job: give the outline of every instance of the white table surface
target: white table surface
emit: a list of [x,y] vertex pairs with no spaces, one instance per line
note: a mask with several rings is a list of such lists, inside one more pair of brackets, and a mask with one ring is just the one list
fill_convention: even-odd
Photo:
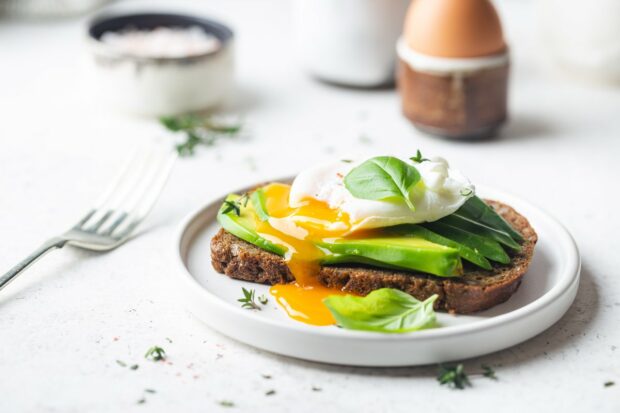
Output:
[[[144,233],[118,250],[102,255],[68,248],[50,254],[0,294],[0,412],[205,411],[422,411],[464,412],[477,410],[518,411],[617,411],[620,407],[620,255],[618,251],[620,155],[620,89],[580,84],[547,71],[538,42],[533,1],[506,0],[499,4],[513,52],[511,121],[500,139],[476,143],[455,143],[420,135],[402,118],[395,90],[363,91],[332,87],[313,80],[295,63],[287,1],[222,0],[176,4],[175,9],[190,9],[231,22],[237,33],[238,93],[229,110],[244,116],[248,139],[224,143],[178,163],[166,189],[144,228]],[[214,196],[257,180],[289,174],[323,159],[347,153],[412,153],[419,147],[426,154],[442,154],[475,182],[508,190],[552,212],[574,234],[583,255],[582,283],[575,303],[563,319],[543,334],[521,345],[464,363],[472,371],[484,363],[495,366],[500,381],[474,379],[474,387],[463,392],[440,387],[435,380],[436,367],[385,369],[339,367],[299,361],[259,351],[223,337],[191,317],[173,294],[172,237],[183,216]],[[84,18],[49,22],[0,22],[0,224],[0,269],[8,269],[46,238],[66,228],[89,206],[137,144],[159,136],[170,139],[153,121],[123,116],[95,103],[82,64],[87,55],[82,39]],[[166,349],[170,363],[155,363],[144,360],[145,349],[157,343]],[[140,364],[136,371],[119,366],[116,360]],[[219,406],[221,399],[235,402],[234,409]],[[136,8],[146,3],[128,3],[114,7]],[[360,135],[369,136],[371,143],[361,142]],[[617,385],[605,388],[603,384],[611,380]]]

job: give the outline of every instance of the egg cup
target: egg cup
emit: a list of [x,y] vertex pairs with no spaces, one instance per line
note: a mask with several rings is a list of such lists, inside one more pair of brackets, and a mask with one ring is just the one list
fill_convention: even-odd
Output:
[[401,37],[397,45],[399,60],[398,75],[398,85],[401,95],[404,115],[413,123],[416,128],[427,133],[447,138],[470,139],[480,139],[494,135],[507,118],[507,108],[509,61],[508,52],[489,56],[469,58],[445,58],[426,55],[411,50]]

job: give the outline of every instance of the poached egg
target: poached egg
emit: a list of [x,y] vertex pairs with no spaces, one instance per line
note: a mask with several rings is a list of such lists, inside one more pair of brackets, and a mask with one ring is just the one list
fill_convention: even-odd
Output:
[[[473,196],[475,189],[468,179],[458,171],[450,167],[446,159],[435,157],[419,163],[411,161],[407,162],[419,171],[421,180],[409,190],[409,197],[416,209],[412,210],[403,202],[396,202],[355,198],[344,185],[344,177],[353,169],[360,165],[362,161],[336,161],[316,166],[301,172],[294,181],[290,189],[289,204],[292,208],[301,207],[311,199],[327,204],[332,209],[341,211],[348,215],[350,223],[349,233],[364,229],[370,229],[403,224],[412,224],[435,221],[456,211],[469,197]],[[334,222],[331,227],[342,228],[342,222]]]

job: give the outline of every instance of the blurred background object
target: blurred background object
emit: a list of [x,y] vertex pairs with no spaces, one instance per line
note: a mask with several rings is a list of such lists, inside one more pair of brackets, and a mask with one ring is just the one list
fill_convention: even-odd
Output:
[[89,44],[93,57],[95,81],[102,97],[114,107],[136,114],[162,116],[208,109],[222,102],[229,94],[233,86],[233,31],[221,23],[195,16],[158,13],[146,13],[96,17],[88,28]]
[[80,15],[93,10],[111,1],[112,0],[0,0],[0,15],[6,15],[12,17],[35,18],[44,18],[67,17]]
[[542,31],[544,43],[548,51],[555,60],[556,68],[590,81],[620,84],[620,0],[592,0],[588,2],[577,0],[541,0],[539,4]]
[[399,89],[401,93],[403,112],[417,128],[425,132],[443,137],[465,139],[489,137],[494,134],[507,118],[507,98],[509,57],[498,14],[489,0],[414,0],[407,14],[403,36],[397,45],[400,60],[399,73]]
[[323,80],[343,85],[358,87],[374,87],[392,83],[394,78],[395,58],[395,43],[400,33],[404,16],[410,0],[295,0],[294,9],[297,34],[297,50],[302,62],[309,72]]

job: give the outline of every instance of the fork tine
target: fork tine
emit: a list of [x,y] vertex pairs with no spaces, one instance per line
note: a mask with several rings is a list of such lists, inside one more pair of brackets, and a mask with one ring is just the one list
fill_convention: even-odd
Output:
[[110,226],[107,227],[101,234],[101,235],[108,236],[112,234],[116,228],[122,224],[124,220],[128,217],[128,215],[125,211],[119,214],[119,215]]
[[[85,221],[80,227],[87,232],[96,232],[99,228],[103,227],[108,219],[112,216],[124,199],[130,196],[134,190],[141,182],[156,151],[154,147],[150,147],[147,152],[147,156],[140,155],[140,151],[129,161],[116,181],[100,198],[96,204],[95,211],[91,219]],[[86,224],[95,221],[89,226]]]
[[79,220],[77,224],[75,224],[74,229],[78,229],[84,225],[85,223],[89,221],[92,216],[97,212],[96,208],[92,208],[82,219]]
[[[161,193],[163,187],[167,181],[177,156],[176,152],[167,151],[159,160],[155,166],[155,172],[144,186],[140,192],[135,198],[135,202],[127,209],[129,220],[127,225],[116,237],[122,238],[129,235],[140,223],[150,211]],[[108,233],[112,234],[114,229]]]
[[88,231],[95,232],[103,225],[114,212],[113,210],[109,210],[102,215],[93,225],[88,228]]
[[97,213],[101,211],[101,207],[110,201],[110,200],[124,181],[126,180],[128,176],[131,176],[136,164],[139,163],[141,150],[137,147],[130,160],[123,165],[110,186],[103,192],[95,202],[91,210],[74,225],[73,229],[82,229]]

